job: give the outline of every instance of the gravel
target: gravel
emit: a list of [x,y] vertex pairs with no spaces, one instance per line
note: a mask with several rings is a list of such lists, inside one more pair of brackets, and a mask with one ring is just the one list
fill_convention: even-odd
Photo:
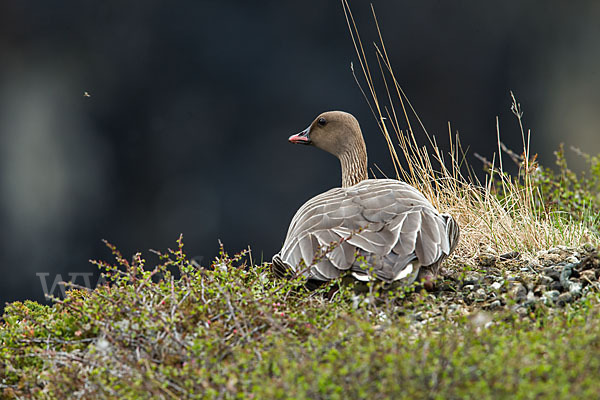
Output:
[[537,308],[544,307],[551,311],[566,307],[585,298],[588,294],[600,291],[598,279],[600,275],[600,257],[596,248],[589,243],[578,248],[560,246],[530,255],[525,255],[515,252],[495,255],[489,248],[475,259],[476,265],[471,265],[465,260],[456,260],[463,270],[453,270],[447,267],[441,271],[435,290],[431,295],[431,306],[426,319],[422,314],[417,318],[421,321],[430,318],[442,317],[447,314],[468,315],[479,312],[509,310],[522,317],[530,317]]

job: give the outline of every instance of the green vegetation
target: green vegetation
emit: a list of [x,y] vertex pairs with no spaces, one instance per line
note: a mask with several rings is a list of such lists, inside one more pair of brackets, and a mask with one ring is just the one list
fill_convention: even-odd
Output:
[[[545,209],[552,211],[563,211],[574,220],[586,220],[592,218],[597,218],[600,213],[600,157],[586,154],[577,149],[572,149],[576,154],[584,158],[590,170],[577,174],[568,167],[563,144],[555,153],[558,173],[552,169],[540,167],[540,175],[538,179],[540,189],[544,194],[543,198],[546,200]],[[592,220],[590,225],[599,228],[598,220]]]
[[[139,253],[129,262],[112,246],[116,264],[99,263],[108,282],[92,291],[74,287],[66,298],[47,307],[33,302],[13,303],[7,306],[0,329],[0,383],[4,397],[64,398],[69,396],[87,398],[452,398],[596,398],[600,387],[597,377],[600,372],[600,312],[596,281],[578,301],[556,309],[539,301],[525,306],[526,313],[513,312],[519,301],[512,298],[509,283],[495,289],[505,306],[497,311],[484,311],[485,303],[469,302],[469,296],[446,298],[468,290],[465,285],[473,268],[467,267],[440,282],[443,289],[434,295],[415,289],[385,293],[375,287],[363,294],[355,294],[351,286],[330,285],[313,292],[306,291],[300,281],[274,280],[266,265],[249,265],[242,254],[231,258],[223,251],[210,268],[200,268],[187,261],[180,238],[177,249],[158,256],[158,265],[149,269]],[[588,248],[595,269],[600,263],[596,251]]]

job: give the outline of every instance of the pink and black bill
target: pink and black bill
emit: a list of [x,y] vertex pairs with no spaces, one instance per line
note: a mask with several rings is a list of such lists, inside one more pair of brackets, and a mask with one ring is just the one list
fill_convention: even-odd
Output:
[[289,137],[289,142],[297,144],[302,144],[307,145],[311,144],[311,141],[309,135],[310,131],[310,127],[309,127],[304,130],[300,132]]

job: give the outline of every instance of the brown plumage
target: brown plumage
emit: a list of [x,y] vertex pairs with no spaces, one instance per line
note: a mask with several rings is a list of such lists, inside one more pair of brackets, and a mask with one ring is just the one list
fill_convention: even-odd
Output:
[[342,172],[342,187],[332,189],[309,200],[297,211],[291,222],[282,250],[273,257],[273,269],[279,276],[287,276],[301,274],[310,280],[325,281],[348,275],[362,281],[377,279],[388,283],[395,282],[408,285],[418,278],[425,280],[426,286],[431,287],[441,263],[455,248],[459,237],[459,226],[450,215],[440,214],[424,196],[410,185],[393,179],[368,179],[366,147],[358,122],[351,114],[339,111],[333,111],[320,114],[307,129],[289,138],[290,142],[313,145],[335,155],[340,160]]

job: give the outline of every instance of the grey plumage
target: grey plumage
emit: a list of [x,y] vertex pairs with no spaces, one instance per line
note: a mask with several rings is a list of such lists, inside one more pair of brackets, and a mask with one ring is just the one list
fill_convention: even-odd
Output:
[[[454,249],[458,241],[460,227],[451,216],[439,213],[423,195],[410,185],[393,179],[366,179],[366,151],[352,151],[365,160],[355,160],[357,166],[352,174],[352,161],[346,168],[346,177],[342,177],[344,187],[332,189],[309,200],[297,211],[291,222],[281,251],[273,257],[273,269],[279,276],[291,276],[300,274],[311,280],[326,281],[349,274],[361,281],[376,279],[386,282],[412,283],[419,276],[436,275],[440,264]],[[342,122],[323,130],[322,135],[343,135],[342,142],[353,138],[360,143],[345,147],[344,154],[336,154],[334,146],[325,149],[342,159],[348,150],[364,144],[358,125],[350,114],[338,112],[322,113],[305,132],[311,133],[320,117]],[[347,178],[351,175],[358,176],[358,184]],[[358,136],[348,134],[353,129],[358,131]]]
[[[348,188],[334,188],[307,201],[298,211],[292,220],[282,250],[272,260],[278,275],[291,275],[300,272],[309,279],[325,281],[337,278],[348,273],[361,280],[375,278],[387,282],[403,279],[408,283],[414,281],[422,265],[436,272],[439,264],[454,248],[458,239],[458,227],[452,217],[438,213],[422,194],[408,184],[393,179],[368,179]],[[307,266],[305,272],[298,269],[299,265]],[[326,251],[331,246],[332,250]]]

